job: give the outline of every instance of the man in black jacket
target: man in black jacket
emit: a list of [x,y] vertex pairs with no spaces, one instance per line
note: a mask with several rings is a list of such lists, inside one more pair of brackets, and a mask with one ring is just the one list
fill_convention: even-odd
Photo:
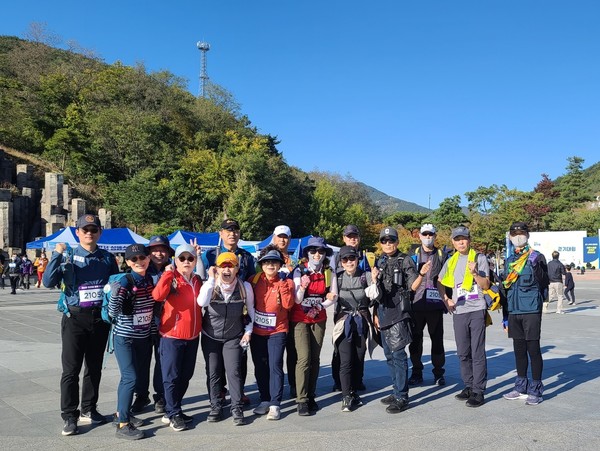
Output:
[[559,260],[560,253],[555,250],[552,254],[552,259],[548,264],[548,275],[550,283],[548,293],[548,302],[544,302],[543,311],[544,313],[548,313],[548,304],[553,300],[557,300],[557,305],[556,314],[564,314],[563,305],[564,295],[563,276],[567,275],[564,265]]

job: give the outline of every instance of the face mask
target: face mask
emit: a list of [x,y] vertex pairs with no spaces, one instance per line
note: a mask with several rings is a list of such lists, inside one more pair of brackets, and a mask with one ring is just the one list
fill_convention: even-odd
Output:
[[421,237],[421,241],[424,246],[428,247],[432,247],[432,246],[434,242],[434,238],[432,237]]
[[518,235],[516,236],[510,236],[510,240],[513,245],[517,248],[523,247],[528,241],[528,237],[525,235]]

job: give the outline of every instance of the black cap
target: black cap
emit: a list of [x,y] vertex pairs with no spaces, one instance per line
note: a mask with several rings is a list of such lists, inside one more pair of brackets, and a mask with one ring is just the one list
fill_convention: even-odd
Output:
[[174,255],[174,251],[170,246],[170,242],[168,238],[166,236],[162,235],[155,235],[150,238],[149,243],[145,247],[150,248],[156,246],[165,246],[169,251],[171,255]]
[[240,228],[239,224],[236,220],[232,219],[227,219],[223,221],[221,225],[221,229],[232,230],[240,230]]
[[78,219],[76,224],[77,228],[83,228],[87,226],[92,225],[100,228],[101,224],[100,220],[98,216],[93,214],[85,214],[81,216]]
[[137,243],[135,244],[128,245],[125,251],[124,259],[129,260],[134,257],[142,255],[146,256],[147,255],[147,251],[146,247],[142,244]]
[[451,233],[451,239],[455,240],[454,239],[461,236],[470,239],[470,232],[468,228],[464,226],[460,226],[455,228],[454,228]]
[[284,261],[282,257],[281,252],[275,249],[271,249],[264,255],[257,260],[259,264],[265,261],[279,261],[283,265]]
[[528,225],[524,222],[514,222],[510,227],[510,232],[522,231],[529,232],[529,230]]
[[386,226],[385,228],[381,230],[379,238],[381,239],[387,237],[393,238],[397,240],[398,238],[398,234],[396,229],[392,227],[388,227]]
[[352,246],[344,246],[340,248],[339,255],[340,259],[352,256],[358,257],[358,254],[356,249]]
[[345,227],[343,232],[343,236],[349,236],[347,235],[353,234],[360,235],[360,232],[357,226],[355,225],[350,224]]

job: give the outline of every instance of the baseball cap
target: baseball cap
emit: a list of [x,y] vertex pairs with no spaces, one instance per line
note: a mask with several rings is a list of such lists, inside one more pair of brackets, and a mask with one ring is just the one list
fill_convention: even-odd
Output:
[[470,238],[470,232],[468,228],[464,226],[460,226],[455,228],[454,228],[451,233],[451,239],[455,240],[454,239],[460,236],[467,237],[465,238]]
[[78,228],[83,228],[90,225],[93,225],[100,228],[101,226],[100,220],[98,216],[93,214],[84,214],[77,219],[76,226]]
[[177,248],[175,252],[175,258],[179,257],[182,254],[186,252],[191,254],[192,256],[196,257],[196,248],[189,244],[182,244],[177,247]]
[[347,236],[351,234],[355,234],[360,235],[360,232],[357,226],[355,225],[350,224],[345,227],[343,231],[343,236]]
[[340,259],[352,256],[358,257],[358,254],[356,250],[353,246],[344,246],[340,248],[339,255]]
[[529,232],[529,230],[528,225],[524,222],[514,222],[510,227],[510,232],[522,231]]
[[420,233],[429,232],[434,234],[438,231],[437,230],[433,224],[427,223],[428,224],[424,224],[420,229]]
[[276,227],[275,228],[273,232],[273,236],[286,235],[287,237],[291,237],[291,231],[289,227],[285,225],[280,225]]
[[388,237],[393,238],[397,240],[398,238],[398,234],[396,229],[392,227],[385,227],[385,228],[381,230],[379,238],[381,239],[385,237]]
[[143,255],[146,256],[147,254],[147,250],[145,246],[142,244],[136,243],[128,246],[125,250],[124,257],[126,260],[130,260],[131,258]]
[[168,238],[166,236],[162,235],[155,235],[150,237],[149,243],[145,247],[150,248],[156,246],[164,246],[169,249],[171,255],[175,254],[173,250],[170,246],[170,242]]
[[216,260],[216,266],[221,266],[222,264],[227,262],[233,264],[234,266],[238,266],[238,259],[236,255],[234,253],[230,252],[222,252],[224,253],[220,253]]
[[240,230],[240,228],[239,224],[236,220],[232,219],[227,219],[223,221],[221,225],[221,229],[232,230]]

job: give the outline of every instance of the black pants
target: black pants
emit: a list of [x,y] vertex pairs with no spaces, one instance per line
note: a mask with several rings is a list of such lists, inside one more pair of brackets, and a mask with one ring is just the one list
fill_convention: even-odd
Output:
[[18,286],[20,278],[21,277],[17,275],[15,276],[10,276],[11,293],[14,294],[16,293],[16,290]]
[[337,352],[340,364],[339,369],[339,375],[340,385],[343,396],[347,396],[356,391],[362,380],[362,370],[364,367],[364,362],[366,351],[366,339],[355,331],[353,331],[350,339],[343,337],[337,341]]
[[424,310],[411,312],[411,316],[413,321],[413,339],[408,348],[412,365],[412,374],[422,376],[424,366],[422,362],[424,331],[425,326],[427,326],[429,336],[431,340],[431,359],[433,367],[432,372],[436,379],[442,376],[445,371],[444,367],[445,363],[445,352],[443,340],[443,310]]
[[79,376],[82,365],[85,361],[85,366],[82,384],[81,403],[81,412],[87,413],[96,407],[98,400],[102,365],[109,332],[109,325],[102,320],[99,309],[82,309],[78,312],[72,311],[70,317],[63,315],[61,326],[62,350],[62,375],[60,384],[61,394],[61,415],[64,420],[78,417],[80,413],[78,409],[79,403]]
[[574,288],[565,288],[564,293],[565,298],[570,302],[575,303],[575,301]]
[[219,396],[220,391],[222,387],[222,379],[221,375],[224,368],[227,377],[232,408],[241,407],[241,399],[243,387],[241,373],[241,364],[243,357],[243,351],[239,343],[241,337],[226,341],[217,341],[203,334],[201,336],[201,345],[206,365],[208,383],[211,406],[214,407],[221,404]]

